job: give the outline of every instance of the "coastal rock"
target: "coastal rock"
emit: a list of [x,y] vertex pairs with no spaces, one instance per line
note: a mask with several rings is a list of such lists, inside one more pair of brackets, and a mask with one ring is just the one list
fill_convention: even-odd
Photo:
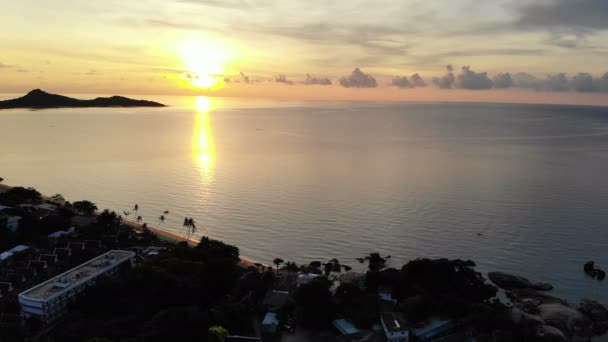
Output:
[[594,270],[594,261],[589,261],[584,264],[584,270],[587,274],[588,273]]
[[[540,318],[550,325],[557,328],[566,334],[571,335],[577,331],[577,335],[588,335],[592,323],[591,320],[576,309],[568,305],[559,303],[554,303],[552,304],[543,304],[538,307]],[[579,332],[588,332],[583,334]]]
[[548,291],[553,289],[553,286],[547,283],[534,283],[525,278],[506,273],[500,272],[491,272],[487,274],[491,281],[499,287],[507,290],[516,289],[531,289],[541,291]]
[[595,301],[589,300],[583,300],[579,306],[578,310],[587,317],[593,322],[593,333],[597,335],[605,334],[608,330],[608,309],[603,305]]

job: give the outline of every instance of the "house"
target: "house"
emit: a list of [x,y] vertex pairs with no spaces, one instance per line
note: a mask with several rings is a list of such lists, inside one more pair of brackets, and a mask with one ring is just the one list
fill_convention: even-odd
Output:
[[332,325],[343,335],[351,335],[360,332],[360,330],[356,328],[354,324],[349,321],[345,319],[337,319],[332,322]]
[[20,245],[16,246],[7,251],[0,254],[0,261],[2,261],[8,259],[14,255],[25,251],[29,249],[29,247],[24,245]]
[[290,301],[290,297],[288,292],[284,291],[279,291],[273,290],[267,292],[264,298],[262,303],[268,311],[276,313],[280,313]]
[[55,232],[48,235],[48,238],[56,239],[61,237],[69,235],[75,232],[75,227],[71,227],[65,230],[60,230]]
[[278,315],[273,312],[267,312],[263,319],[261,327],[262,339],[264,341],[271,341],[275,339],[280,333],[279,326],[279,322]]
[[19,222],[22,218],[18,216],[5,215],[1,215],[3,216],[0,216],[0,228],[8,229],[9,230],[13,232],[17,231],[19,227]]
[[384,312],[380,314],[382,328],[383,328],[387,341],[405,342],[409,341],[410,331],[409,327],[405,319],[401,313],[393,312]]
[[436,339],[447,335],[454,327],[453,322],[449,320],[445,320],[433,319],[423,326],[419,328],[413,329],[414,334],[418,339],[420,341],[431,341]]

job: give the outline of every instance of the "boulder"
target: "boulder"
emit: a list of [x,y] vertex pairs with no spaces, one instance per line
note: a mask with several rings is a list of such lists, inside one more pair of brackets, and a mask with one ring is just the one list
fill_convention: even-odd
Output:
[[491,272],[487,274],[491,281],[499,287],[507,290],[516,289],[530,289],[542,291],[548,291],[553,289],[553,286],[547,283],[534,283],[525,278],[506,273],[500,272]]
[[584,270],[587,274],[588,273],[594,270],[594,261],[589,261],[584,264]]

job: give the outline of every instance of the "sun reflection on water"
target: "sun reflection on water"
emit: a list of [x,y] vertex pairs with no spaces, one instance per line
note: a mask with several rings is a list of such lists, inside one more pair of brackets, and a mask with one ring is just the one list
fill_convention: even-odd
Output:
[[196,98],[196,113],[193,136],[192,149],[192,156],[197,165],[202,177],[204,181],[209,182],[213,177],[215,162],[215,149],[210,120],[210,113],[213,106],[212,99],[202,96]]

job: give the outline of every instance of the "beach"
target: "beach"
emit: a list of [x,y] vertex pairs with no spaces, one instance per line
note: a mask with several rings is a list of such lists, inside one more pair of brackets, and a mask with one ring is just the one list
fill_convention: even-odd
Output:
[[[163,240],[175,243],[185,241],[192,246],[196,246],[200,241],[200,240],[189,238],[188,240],[186,237],[160,228],[147,225],[146,228]],[[240,256],[240,260],[239,265],[244,268],[252,267],[256,267],[256,262],[251,259],[246,257]],[[140,224],[136,222],[131,220],[127,220],[123,219],[123,225],[129,226],[134,230],[141,230],[143,224]],[[5,192],[13,187],[5,184],[0,184],[0,192]],[[48,201],[52,201],[49,196],[42,195],[43,200]],[[99,213],[98,211],[96,215]]]

